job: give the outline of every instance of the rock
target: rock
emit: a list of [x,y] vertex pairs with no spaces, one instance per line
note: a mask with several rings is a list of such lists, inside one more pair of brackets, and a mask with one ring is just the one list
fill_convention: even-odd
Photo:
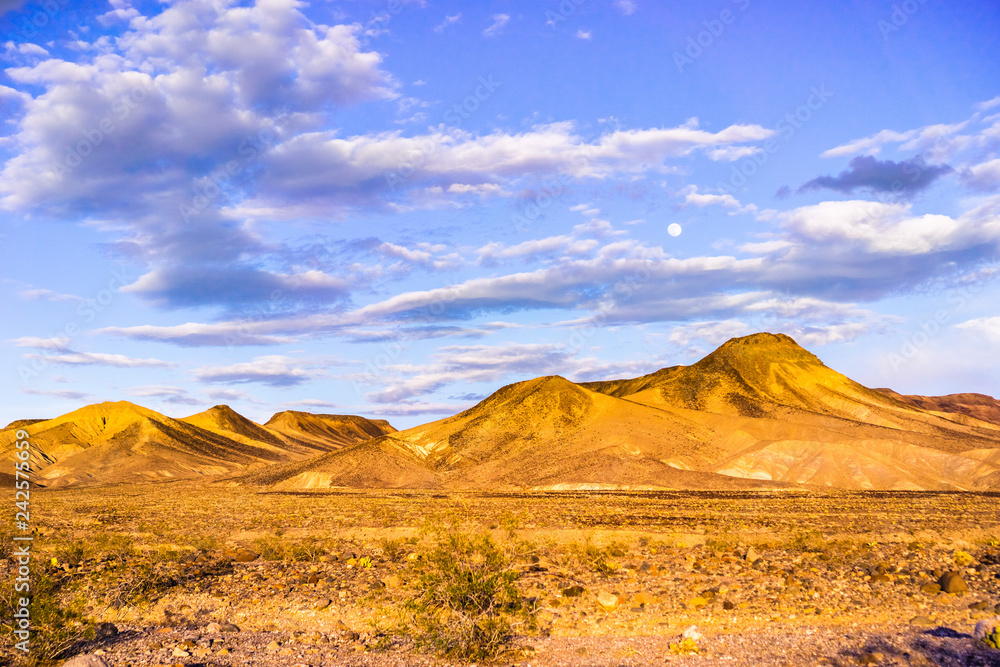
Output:
[[942,575],[938,582],[943,592],[950,594],[955,594],[967,592],[969,590],[967,585],[958,572],[951,571]]
[[991,605],[985,601],[977,601],[970,604],[968,608],[973,611],[986,611],[991,609]]
[[935,626],[936,624],[930,617],[919,615],[912,618],[909,622],[912,625],[926,627]]
[[858,658],[859,664],[866,665],[876,665],[881,663],[884,659],[884,655],[880,653],[864,652]]
[[63,663],[62,667],[109,667],[109,663],[99,656],[91,654],[87,654],[76,656]]
[[100,640],[116,637],[119,633],[119,630],[113,623],[107,622],[98,623],[95,629],[95,639]]
[[876,574],[871,577],[871,581],[874,583],[888,583],[892,581],[890,577],[884,574]]
[[934,583],[928,583],[921,587],[922,592],[928,595],[935,595],[941,592],[941,588],[940,584]]
[[744,560],[750,563],[754,563],[762,557],[758,554],[753,547],[749,547],[744,557]]
[[687,628],[682,634],[682,639],[685,640],[689,639],[693,641],[697,641],[703,638],[703,636],[698,630],[696,625],[692,625]]
[[618,607],[620,602],[619,596],[606,592],[601,592],[598,596],[597,600],[600,607],[606,611],[612,611]]
[[332,604],[332,600],[328,598],[324,598],[317,601],[312,605],[312,609],[318,611],[323,610],[327,608]]
[[179,647],[175,647],[172,653],[173,657],[189,657],[190,653],[183,649]]
[[385,576],[381,581],[387,589],[394,589],[398,588],[402,585],[402,581],[398,576],[394,575]]
[[702,608],[708,604],[708,600],[701,596],[697,596],[687,601],[687,606],[697,609]]
[[308,585],[309,584],[318,584],[321,578],[319,574],[315,573],[309,576],[307,580]]
[[271,651],[277,651],[281,648],[281,644],[275,640],[269,643],[265,648],[266,650]]
[[249,550],[238,550],[233,558],[233,562],[238,563],[246,563],[254,561],[259,558],[259,554]]
[[729,600],[725,600],[723,603],[723,609],[726,610],[732,610],[737,606],[733,602]]
[[981,620],[976,624],[973,633],[973,637],[978,641],[982,641],[985,637],[993,632],[996,628],[1000,627],[1000,616]]
[[630,603],[634,606],[646,606],[655,603],[655,598],[647,592],[640,592],[630,598]]
[[563,588],[561,592],[564,597],[577,597],[582,595],[586,593],[586,589],[582,586],[578,585],[574,585],[564,589]]

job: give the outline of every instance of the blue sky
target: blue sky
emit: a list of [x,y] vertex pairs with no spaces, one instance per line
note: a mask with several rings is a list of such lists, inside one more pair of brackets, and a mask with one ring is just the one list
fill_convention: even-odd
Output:
[[929,395],[969,391],[1000,395],[1000,8],[995,2],[848,2],[819,5],[748,0],[689,3],[607,0],[460,3],[429,0],[90,2],[0,0],[0,242],[4,317],[0,325],[0,422],[61,414],[88,403],[125,399],[180,417],[222,402],[259,421],[284,408],[386,417],[400,428],[453,414],[507,383],[552,373],[578,380],[633,376],[696,360],[730,337],[762,330],[787,333],[832,366],[864,384]]

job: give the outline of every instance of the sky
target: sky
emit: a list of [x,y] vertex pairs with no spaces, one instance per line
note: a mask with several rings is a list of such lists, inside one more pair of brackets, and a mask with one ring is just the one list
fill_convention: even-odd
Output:
[[831,367],[866,385],[928,396],[970,391],[1000,397],[1000,4],[992,0],[807,3],[785,1],[511,0],[472,3],[441,0],[0,1],[0,420],[50,418],[95,402],[127,400],[178,418],[224,403],[260,422],[279,410],[366,415],[407,427],[458,413],[506,384],[552,373],[577,381],[632,377],[671,365],[693,363],[730,338],[760,331],[787,333]]

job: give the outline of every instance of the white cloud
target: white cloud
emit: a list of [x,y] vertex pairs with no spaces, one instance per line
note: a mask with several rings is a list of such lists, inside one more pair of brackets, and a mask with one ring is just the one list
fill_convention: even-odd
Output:
[[796,235],[814,242],[856,245],[870,253],[896,255],[916,255],[970,247],[982,243],[1000,241],[1000,217],[993,206],[985,205],[964,214],[957,219],[938,214],[912,215],[910,204],[894,204],[856,200],[829,201],[792,210],[779,216],[783,224]]
[[281,355],[255,357],[251,362],[238,363],[226,366],[205,366],[194,371],[195,377],[201,382],[234,384],[239,383],[258,383],[275,387],[289,387],[305,383],[320,376],[321,372],[312,369],[307,370],[301,360]]
[[988,191],[1000,191],[1000,158],[991,160],[969,167],[967,171],[963,172],[963,181],[968,185],[979,190]]
[[506,26],[510,19],[509,15],[501,13],[493,14],[493,23],[481,32],[485,37],[491,37],[497,35]]
[[636,11],[637,7],[635,0],[615,0],[615,5],[625,16],[633,14]]
[[441,33],[449,26],[456,23],[461,20],[462,14],[458,13],[454,15],[447,15],[440,25],[435,26],[434,31],[438,33]]
[[579,29],[576,33],[576,38],[584,40],[590,40],[592,36],[591,31],[586,31]]
[[955,325],[955,328],[979,338],[985,339],[994,343],[1000,343],[1000,316],[971,319]]
[[79,352],[69,350],[59,354],[24,354],[24,358],[44,361],[51,364],[76,366],[81,365],[87,365],[126,368],[170,368],[176,366],[176,364],[155,359],[145,358],[147,359],[134,358],[123,355],[115,354]]
[[690,185],[684,192],[685,197],[684,204],[701,208],[712,205],[718,205],[731,210],[730,215],[737,213],[754,213],[758,212],[758,207],[753,204],[742,205],[736,198],[729,194],[723,194],[699,193],[697,185]]

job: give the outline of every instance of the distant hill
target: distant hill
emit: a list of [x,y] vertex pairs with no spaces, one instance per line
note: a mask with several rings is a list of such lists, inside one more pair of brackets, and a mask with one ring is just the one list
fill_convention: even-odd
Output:
[[986,395],[974,393],[963,393],[932,397],[915,395],[902,395],[890,389],[879,388],[874,390],[899,401],[921,409],[936,412],[967,415],[980,420],[1000,425],[1000,400]]
[[[505,386],[475,406],[455,416],[395,433],[380,441],[379,455],[412,478],[418,465],[433,475],[435,485],[456,488],[600,489],[605,488],[751,488],[805,485],[851,489],[1000,489],[1000,427],[968,416],[929,411],[861,385],[832,370],[785,335],[758,334],[729,341],[694,365],[670,367],[639,378],[577,384],[554,375]],[[314,489],[326,479],[356,486],[398,486],[404,483],[383,473],[366,479],[352,473],[373,443],[365,443],[339,453],[303,463],[270,480],[288,489],[298,480]]]
[[[252,467],[291,461],[330,451],[368,438],[348,434],[333,438],[323,445],[317,439],[301,440],[268,431],[223,405],[178,421],[137,405],[122,401],[91,405],[51,420],[24,420],[19,427],[28,432],[32,446],[32,466],[39,484],[52,488],[87,484],[161,480],[225,475]],[[0,452],[7,460],[13,457],[16,429],[5,429],[0,435]]]

